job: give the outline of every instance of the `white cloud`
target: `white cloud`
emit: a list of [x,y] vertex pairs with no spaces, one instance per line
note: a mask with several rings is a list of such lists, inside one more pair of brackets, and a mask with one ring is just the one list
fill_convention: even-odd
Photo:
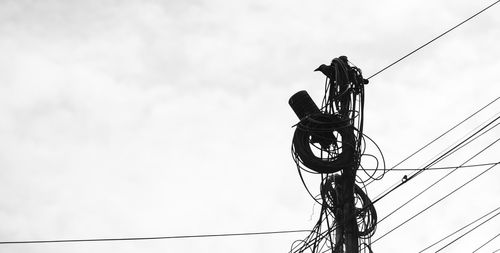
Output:
[[[34,2],[30,1],[6,1],[1,3],[0,50],[0,122],[1,150],[0,191],[4,197],[0,206],[0,240],[165,235],[309,228],[312,205],[297,176],[289,151],[295,117],[287,104],[289,95],[306,88],[318,103],[324,79],[312,69],[344,53],[369,75],[479,8],[486,3],[455,2],[453,9],[446,3],[343,2],[319,1],[306,5],[300,2],[182,1],[93,1],[87,2],[65,1]],[[390,165],[498,95],[497,31],[493,28],[499,21],[492,10],[376,77],[366,88],[367,99],[365,132],[380,144]],[[215,252],[287,250],[292,241],[303,236],[295,235],[268,237],[121,243],[112,244],[0,246],[7,252],[107,252],[114,249],[123,252],[149,251],[195,252],[209,248]],[[409,229],[421,240],[411,246],[416,249],[438,236],[440,232],[426,237],[418,227]],[[394,197],[394,201],[404,201],[407,193],[416,191],[436,177],[429,173],[423,182]],[[470,209],[442,221],[446,228],[453,229],[458,216],[468,221]],[[443,142],[406,166],[418,164],[445,146]],[[400,174],[387,177],[370,195],[400,179]],[[381,215],[393,206],[382,202],[379,206]],[[376,250],[385,250],[392,246],[387,241],[376,246]],[[440,224],[430,213],[425,222]],[[426,198],[415,205],[414,210],[431,201]],[[494,151],[482,158],[486,162],[495,158]],[[451,142],[472,125],[446,140]],[[453,210],[464,208],[454,199]],[[396,222],[413,212],[406,210]],[[495,112],[496,107],[484,114],[483,118]],[[380,231],[391,227],[385,224]]]

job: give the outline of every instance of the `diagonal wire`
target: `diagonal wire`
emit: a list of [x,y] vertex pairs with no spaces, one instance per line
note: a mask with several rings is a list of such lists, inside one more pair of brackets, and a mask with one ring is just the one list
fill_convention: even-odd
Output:
[[[487,104],[476,111],[467,117],[463,120],[459,122],[449,129],[426,144],[405,158],[390,168],[390,169],[386,170],[386,173],[394,169],[409,159],[441,138],[461,125],[494,103],[498,100],[500,99],[500,97],[497,97],[491,101]],[[367,186],[373,182],[375,181],[370,182],[365,185]]]
[[[428,190],[433,187],[446,178],[456,171],[460,167],[458,167],[443,176],[420,192],[401,205],[392,211],[387,215],[379,221],[376,223],[378,224],[389,217],[396,212],[418,197],[424,193]],[[467,163],[482,153],[493,145],[500,140],[500,139],[497,139],[497,140],[493,142],[472,156],[460,165],[461,166],[465,165]]]
[[[399,183],[394,186],[391,186],[390,189],[384,191],[384,193],[379,195],[371,204],[374,204],[382,199],[400,187],[408,182],[413,179],[424,171],[429,167],[435,164],[443,159],[452,153],[463,147],[469,143],[468,141],[472,139],[477,135],[496,121],[500,118],[499,116],[484,126],[479,129],[462,141],[443,154],[438,157],[428,164],[408,177],[406,180]],[[491,127],[487,132],[492,129]],[[495,127],[499,124],[497,124],[493,127]],[[483,132],[481,135],[485,133]]]
[[[419,170],[409,177],[413,178],[420,174],[428,168],[436,164],[460,149],[464,147],[480,137],[498,126],[500,123],[497,123],[488,129],[485,129],[489,126],[499,119],[500,119],[500,115],[493,120],[468,138],[461,142],[449,151],[445,153],[438,158],[433,162],[430,163],[426,166],[420,170]],[[479,132],[484,131],[481,133]]]
[[476,252],[483,247],[492,241],[499,236],[500,236],[500,233],[498,234],[486,242],[484,243],[479,247],[475,249],[472,253]]
[[[500,125],[500,122],[487,129],[486,128],[500,118],[499,116],[492,120],[488,120],[477,127],[461,138],[453,144],[448,147],[439,153],[433,158],[428,161],[419,169],[414,170],[413,174],[409,176],[405,175],[404,179],[403,181],[399,181],[384,190],[375,197],[375,202],[384,197],[418,175],[424,171],[426,171],[434,165],[438,163],[466,146],[477,139],[490,131]],[[499,112],[492,118],[500,114]],[[483,124],[487,124],[483,126]]]
[[[483,132],[483,131],[500,118],[499,116],[489,121],[489,123],[481,127],[462,141],[440,156],[431,162],[426,166],[415,173],[414,173],[412,178],[417,175],[418,172],[421,172],[441,160],[445,158],[454,152],[462,148],[470,143],[487,132],[496,127],[500,123],[496,124],[490,128]],[[372,206],[376,202],[383,198],[403,184],[402,183],[396,187],[375,200],[369,205]],[[317,235],[320,240],[327,236],[327,231]],[[476,176],[476,178],[492,168],[499,163],[492,163],[492,166],[485,171],[483,171],[480,175]],[[364,208],[356,213],[362,212],[365,208]],[[438,201],[438,202],[442,200],[447,197],[446,195],[444,198]],[[459,188],[466,186],[464,185],[460,186]],[[418,214],[410,219],[412,219],[418,215]],[[493,142],[496,143],[499,139]],[[398,229],[397,227],[392,230]],[[405,184],[408,180],[404,182]],[[434,206],[437,202],[433,204]],[[431,207],[430,205],[427,209]],[[339,225],[337,224],[335,227]],[[376,239],[379,240],[380,238]]]
[[[489,163],[485,163],[466,165],[458,166],[454,166],[434,167],[430,167],[426,169],[426,171],[433,170],[447,170],[459,168],[466,168],[479,167],[496,164],[500,163],[500,162],[491,162]],[[401,169],[395,169],[392,171],[416,171],[421,169],[415,168],[403,168]],[[366,169],[366,168],[363,170],[372,171],[377,170],[375,169]]]
[[498,0],[486,7],[481,10],[463,21],[449,29],[442,33],[438,36],[429,41],[402,57],[390,64],[385,67],[374,74],[368,77],[367,79],[370,79],[389,68],[406,58],[416,52],[433,42],[465,23],[474,18],[488,9],[500,2],[500,0]]
[[[214,237],[241,236],[276,234],[289,233],[310,232],[310,230],[286,230],[284,231],[249,232],[241,233],[213,234],[187,235],[173,236],[145,237],[135,237],[113,238],[102,238],[80,239],[43,240],[6,241],[0,241],[0,244],[18,244],[51,243],[60,243],[83,242],[121,241],[144,240],[175,239],[195,238]],[[493,6],[499,2],[500,0],[498,0],[453,27],[431,40],[414,50],[385,67],[366,79],[369,79],[377,75],[401,61],[416,52],[455,29]],[[402,163],[447,133],[455,128],[498,99],[498,97],[487,105],[452,128],[409,156],[392,168],[390,170]],[[497,162],[485,171],[477,176],[481,175],[498,164]],[[374,242],[382,238],[383,236],[374,241]],[[494,240],[498,235],[493,238]],[[472,179],[478,178],[476,177]],[[444,197],[450,196],[448,195]]]
[[418,253],[420,253],[430,248],[443,241],[459,232],[473,224],[480,220],[481,220],[491,214],[500,209],[500,207],[497,207],[497,208],[489,212],[473,221],[462,227],[458,229],[444,237],[434,243],[419,251]]
[[468,231],[462,235],[455,239],[438,250],[437,249],[436,253],[444,249],[453,243],[464,237],[466,235],[473,231],[482,225],[486,223],[500,214],[500,212],[498,212],[498,213],[484,221]]
[[378,241],[394,231],[410,221],[416,217],[429,209],[438,203],[445,199],[459,190],[468,184],[484,174],[489,171],[497,165],[492,165],[487,169],[482,172],[458,187],[449,193],[425,208],[406,220],[383,235],[375,240],[374,240],[372,244]]
[[[500,116],[487,123],[489,120],[483,123],[479,126],[460,139],[460,140],[464,140],[457,144],[460,141],[457,141],[442,151],[432,159],[425,163],[426,165],[419,169],[414,172],[408,179],[412,179],[420,173],[425,170],[438,163],[459,150],[463,148],[480,137],[498,126],[500,122],[487,129],[488,130],[482,131],[487,127],[493,123],[500,118]],[[376,201],[381,198],[398,188],[407,182],[409,180],[404,180],[406,181],[397,182],[386,189],[379,194],[375,197]],[[495,116],[500,114],[499,112]],[[480,127],[484,124],[486,124],[482,127]],[[481,129],[477,130],[475,129],[481,128]],[[482,133],[479,132],[483,131]]]
[[[467,182],[463,184],[450,193],[432,204],[402,223],[395,227],[391,230],[374,241],[372,242],[374,243],[392,232],[408,222],[425,211],[452,194],[475,179],[491,169],[498,164],[494,164],[478,175]],[[399,207],[397,208],[388,215],[378,222],[376,223],[378,224],[385,219],[394,213],[424,192],[434,185],[440,181],[445,178],[443,177],[430,186],[425,189],[421,192]],[[465,163],[469,161],[493,145],[500,140],[500,137],[477,153],[471,158],[466,161]],[[403,184],[408,181],[403,182],[395,188],[384,195],[378,198],[370,204],[372,205]],[[468,139],[484,129],[484,127],[479,130],[471,136]],[[453,172],[453,171],[444,176],[446,177]],[[457,146],[460,146],[462,142]],[[490,122],[491,123],[494,121]]]

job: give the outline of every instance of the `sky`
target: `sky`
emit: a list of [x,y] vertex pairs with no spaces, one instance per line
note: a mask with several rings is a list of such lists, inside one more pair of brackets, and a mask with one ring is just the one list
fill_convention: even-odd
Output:
[[[312,228],[319,210],[302,185],[290,153],[290,145],[297,118],[287,104],[289,96],[300,90],[307,90],[318,104],[321,100],[325,77],[313,69],[345,54],[367,77],[488,5],[492,1],[415,1],[297,1],[225,0],[159,1],[47,1],[1,0],[0,8],[0,241],[159,236],[287,230]],[[365,132],[380,146],[390,167],[500,95],[500,45],[500,6],[495,6],[459,28],[373,78],[365,88]],[[373,245],[374,252],[416,252],[499,205],[499,168],[495,168],[415,219]],[[259,236],[147,241],[28,245],[0,245],[0,252],[287,252],[292,242],[307,235],[300,233]],[[460,170],[377,227],[376,238],[485,169],[481,167]],[[500,100],[400,167],[417,168],[486,120],[500,112]],[[379,202],[376,207],[380,218],[447,172],[430,170]],[[500,220],[493,220],[448,248],[450,252],[471,251],[499,232]],[[436,166],[458,165],[500,136],[499,130],[495,129]],[[404,172],[391,172],[367,189],[371,198],[402,179]],[[499,143],[470,163],[499,162]],[[500,238],[481,249],[486,253],[500,248]],[[312,190],[318,188],[317,176],[311,175],[306,179]]]

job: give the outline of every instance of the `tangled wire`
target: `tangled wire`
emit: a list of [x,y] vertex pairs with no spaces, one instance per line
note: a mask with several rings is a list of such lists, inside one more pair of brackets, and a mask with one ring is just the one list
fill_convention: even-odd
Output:
[[[343,202],[342,197],[342,188],[334,186],[340,185],[337,181],[342,179],[337,175],[330,175],[322,179],[320,191],[321,198],[323,201],[321,205],[321,210],[319,219],[309,235],[305,239],[295,241],[292,245],[290,252],[345,252],[343,231],[347,229],[340,221],[344,220],[344,216],[341,204]],[[370,245],[370,238],[375,232],[377,220],[377,215],[375,209],[370,200],[363,190],[357,185],[355,185],[354,192],[355,211],[356,215],[356,221],[358,228],[357,232],[360,244],[364,246],[364,252],[371,252]]]
[[[355,234],[358,239],[358,250],[363,245],[364,250],[370,252],[370,239],[376,229],[377,215],[372,203],[363,189],[366,181],[382,179],[385,169],[385,163],[382,153],[375,142],[363,133],[364,89],[364,84],[369,83],[362,76],[361,70],[354,66],[350,66],[345,55],[332,60],[330,65],[322,65],[315,71],[321,71],[326,77],[324,95],[320,109],[305,91],[299,91],[290,98],[289,104],[300,119],[296,126],[292,144],[292,155],[297,166],[301,179],[310,195],[322,206],[319,219],[309,236],[294,243],[290,252],[345,252],[346,234]],[[305,183],[302,172],[321,174],[321,182],[320,193],[316,196],[312,194]],[[346,202],[354,205],[355,217],[349,217],[345,214]],[[374,168],[364,168],[362,160],[371,160],[375,164]],[[350,231],[352,227],[345,223],[354,219],[357,225],[356,231]],[[372,154],[365,153],[368,147],[375,147],[377,154]],[[363,171],[363,175],[355,175],[358,169]],[[353,182],[348,182],[351,177]],[[344,196],[353,196],[348,198]]]

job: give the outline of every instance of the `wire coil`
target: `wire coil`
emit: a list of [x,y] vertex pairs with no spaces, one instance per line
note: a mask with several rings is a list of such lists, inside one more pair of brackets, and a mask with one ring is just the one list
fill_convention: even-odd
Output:
[[[309,252],[313,253],[322,252],[345,252],[346,241],[352,242],[352,235],[357,236],[359,252],[370,250],[371,238],[375,232],[377,221],[377,214],[371,200],[363,189],[367,181],[381,179],[385,171],[385,161],[378,145],[370,138],[363,133],[364,87],[368,80],[362,78],[361,69],[348,64],[347,57],[343,56],[332,60],[330,65],[322,65],[315,70],[322,72],[326,77],[324,95],[320,109],[314,102],[307,92],[303,90],[296,93],[289,99],[289,103],[299,119],[292,140],[292,154],[303,183],[309,193],[317,203],[321,205],[320,217],[309,235],[305,239],[294,242],[290,251],[295,253]],[[303,171],[321,175],[321,185],[319,194],[315,195],[308,188],[302,174]],[[361,158],[375,161],[375,169],[370,168],[370,173],[366,171]],[[365,171],[361,176],[355,174],[358,169]],[[366,153],[374,147],[377,153]]]

